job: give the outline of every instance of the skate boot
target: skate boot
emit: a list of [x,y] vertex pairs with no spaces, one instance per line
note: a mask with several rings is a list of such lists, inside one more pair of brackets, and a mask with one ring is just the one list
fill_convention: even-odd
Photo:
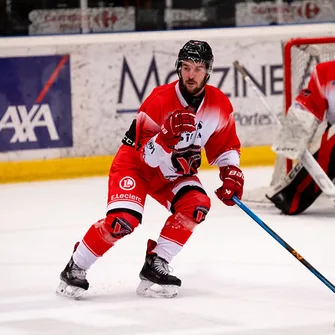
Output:
[[[89,284],[86,278],[86,271],[77,266],[74,262],[72,255],[70,260],[60,275],[60,279],[61,281],[56,291],[57,295],[63,296],[74,299],[80,299],[83,295],[85,291],[89,289]],[[75,251],[79,243],[76,243],[74,250]]]
[[137,288],[136,293],[139,295],[149,297],[164,297],[171,298],[175,297],[178,293],[178,289],[181,285],[181,280],[175,276],[171,275],[172,269],[168,264],[166,260],[160,257],[152,251],[157,244],[154,240],[148,240],[148,246],[144,265],[140,273],[140,277],[141,281]]

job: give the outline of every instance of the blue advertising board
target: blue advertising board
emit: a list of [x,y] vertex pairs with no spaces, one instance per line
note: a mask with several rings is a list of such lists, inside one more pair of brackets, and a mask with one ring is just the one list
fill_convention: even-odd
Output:
[[0,58],[0,152],[23,150],[70,147],[73,145],[72,128],[71,89],[70,66],[70,55],[53,55],[49,56],[19,57]]

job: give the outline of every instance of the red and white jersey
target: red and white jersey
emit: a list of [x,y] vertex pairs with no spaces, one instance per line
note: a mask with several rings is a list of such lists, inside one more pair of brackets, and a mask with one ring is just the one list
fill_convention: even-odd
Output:
[[196,173],[200,163],[200,152],[204,147],[209,164],[221,166],[232,165],[238,166],[240,161],[240,142],[236,133],[236,128],[233,113],[233,108],[227,96],[221,91],[215,87],[210,85],[206,85],[204,97],[196,112],[196,131],[189,133],[182,133],[181,139],[172,152],[168,153],[156,141],[157,136],[161,129],[162,125],[172,112],[178,109],[188,108],[188,104],[180,92],[179,81],[157,87],[153,91],[143,103],[140,108],[137,116],[136,125],[136,143],[141,145],[141,155],[146,164],[153,168],[158,168],[166,179],[173,180],[182,175],[191,175]]
[[[318,119],[322,120],[327,112],[326,116],[329,123],[335,123],[335,60],[318,64],[312,74],[308,85],[308,89],[312,92],[313,100],[313,108],[309,108]],[[308,109],[308,104],[304,106]]]

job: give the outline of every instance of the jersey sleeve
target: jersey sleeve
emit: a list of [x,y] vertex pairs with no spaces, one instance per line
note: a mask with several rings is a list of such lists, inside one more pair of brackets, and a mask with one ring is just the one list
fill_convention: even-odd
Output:
[[171,154],[165,151],[156,141],[158,133],[160,132],[160,127],[164,120],[165,112],[164,114],[163,102],[154,90],[148,98],[142,104],[138,112],[136,124],[136,147],[140,149],[140,158],[147,164],[152,167],[157,167],[165,158]]
[[163,105],[161,101],[159,94],[156,87],[152,92],[144,101],[141,105],[138,111],[136,125],[136,142],[142,146],[151,138],[155,135],[160,131],[160,127],[163,121],[163,115],[162,109]]
[[233,108],[228,98],[224,96],[225,97],[222,101],[220,119],[218,123],[218,126],[205,145],[205,149],[206,155],[208,162],[212,165],[217,165],[220,167],[224,166],[231,165],[239,166],[240,160],[240,149],[241,145],[236,131],[236,127],[235,120],[233,114]]
[[327,81],[328,63],[321,63],[316,66],[313,72],[309,81],[307,90],[302,90],[296,98],[295,101],[304,107],[308,111],[315,115],[319,120],[323,120],[326,111],[328,107],[328,103],[325,94],[325,88]]

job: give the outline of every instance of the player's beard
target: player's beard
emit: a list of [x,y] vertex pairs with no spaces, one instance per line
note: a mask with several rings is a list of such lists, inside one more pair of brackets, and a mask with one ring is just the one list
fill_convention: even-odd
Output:
[[186,85],[189,83],[197,84],[197,82],[191,80],[187,80],[184,82],[183,83],[184,89],[191,95],[196,95],[204,88],[205,82],[205,78],[199,85],[195,86],[193,87],[195,88],[189,89],[190,88]]

